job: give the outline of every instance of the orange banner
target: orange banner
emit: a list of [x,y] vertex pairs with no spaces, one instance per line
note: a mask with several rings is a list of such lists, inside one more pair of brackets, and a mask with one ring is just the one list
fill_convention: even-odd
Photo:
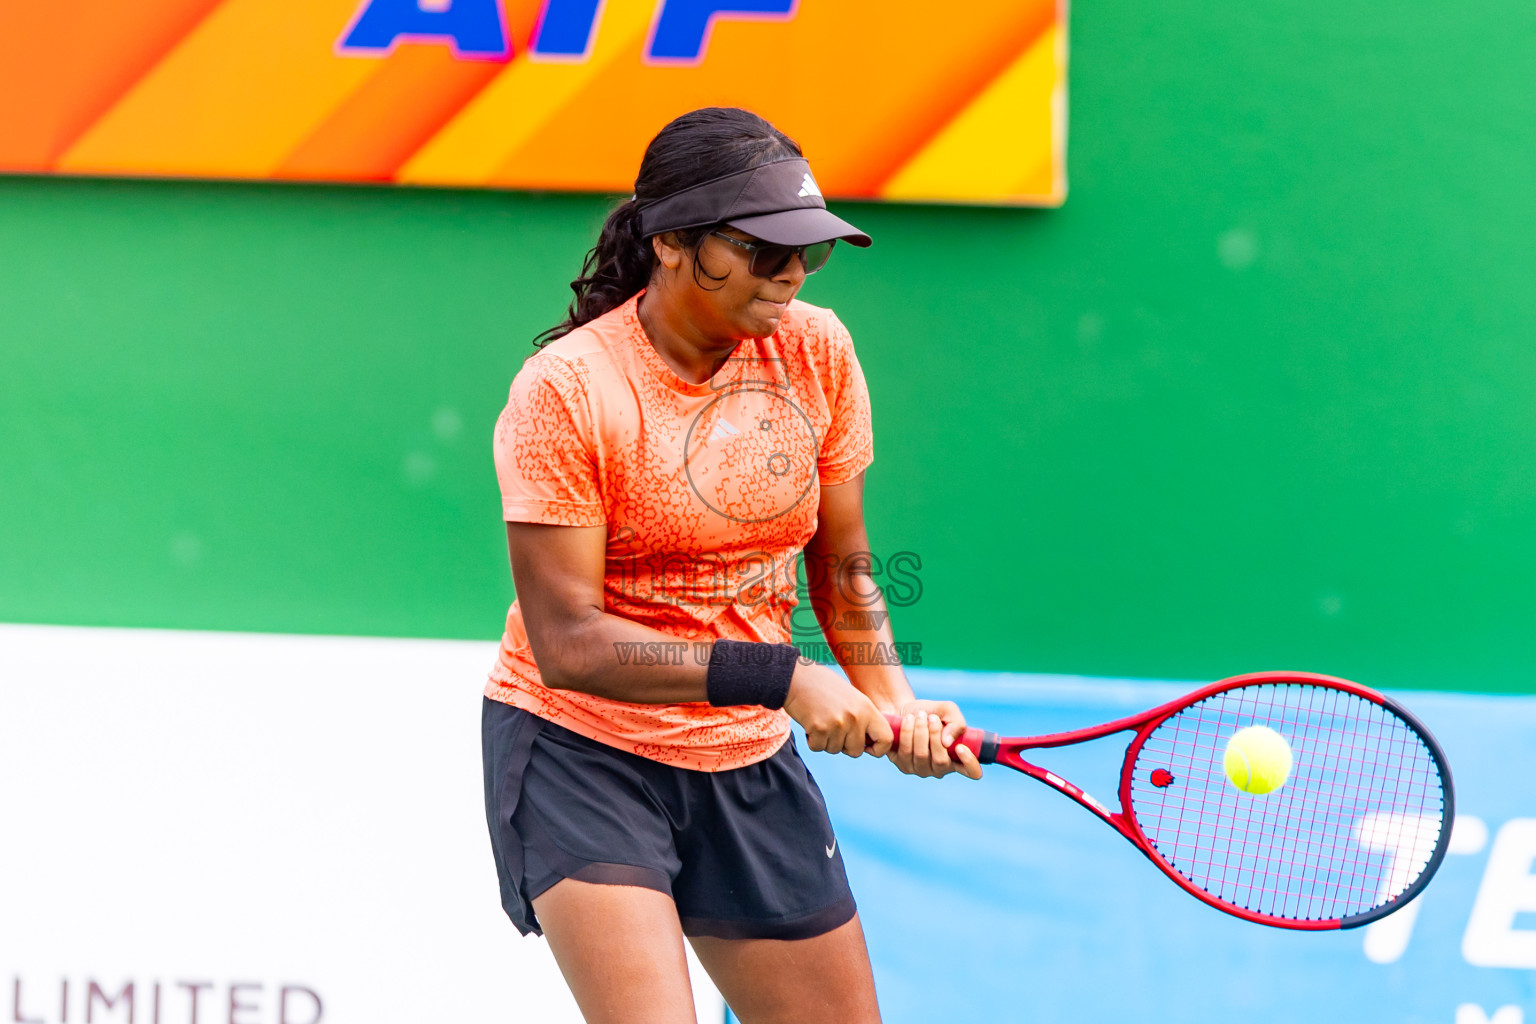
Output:
[[801,143],[829,197],[1056,205],[1064,199],[1066,27],[1063,0],[976,0],[953,8],[916,0],[254,0],[53,0],[49,4],[0,0],[0,172],[393,182],[432,185],[628,192],[646,142],[673,116],[702,105],[735,105],[757,110]]

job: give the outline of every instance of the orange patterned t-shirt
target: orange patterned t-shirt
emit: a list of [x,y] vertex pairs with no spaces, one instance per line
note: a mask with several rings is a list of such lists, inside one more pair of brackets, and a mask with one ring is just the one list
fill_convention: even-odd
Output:
[[[627,656],[651,665],[660,657],[708,659],[707,643],[715,638],[788,643],[798,555],[815,531],[821,486],[848,482],[873,461],[869,394],[847,330],[832,312],[794,300],[772,336],[741,341],[715,376],[701,385],[684,381],[659,357],[639,323],[636,297],[530,356],[516,377],[495,431],[495,456],[505,521],[607,527],[604,609],[679,638],[675,644],[616,652],[620,673]],[[735,768],[769,757],[783,744],[791,726],[786,713],[761,707],[713,707],[705,703],[653,704],[630,703],[542,685],[516,601],[485,694],[608,745],[667,763],[708,772]]]

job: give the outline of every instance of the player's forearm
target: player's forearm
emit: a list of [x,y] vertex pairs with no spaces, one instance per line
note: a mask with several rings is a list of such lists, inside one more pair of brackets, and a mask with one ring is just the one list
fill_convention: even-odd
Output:
[[897,658],[894,638],[883,594],[865,565],[856,557],[839,559],[836,569],[808,582],[808,592],[823,634],[833,654],[853,684],[883,710],[892,711],[914,698],[913,691]]
[[533,654],[544,685],[632,703],[657,704],[705,701],[709,641],[695,643],[616,615],[594,611],[591,615],[552,630],[535,642]]

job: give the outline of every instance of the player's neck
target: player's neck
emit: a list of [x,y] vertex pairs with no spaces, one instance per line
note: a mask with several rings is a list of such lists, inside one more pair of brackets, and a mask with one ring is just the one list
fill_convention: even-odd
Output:
[[732,339],[720,339],[708,336],[674,304],[666,302],[651,289],[640,295],[637,312],[641,326],[658,355],[682,380],[701,385],[711,379],[740,342]]

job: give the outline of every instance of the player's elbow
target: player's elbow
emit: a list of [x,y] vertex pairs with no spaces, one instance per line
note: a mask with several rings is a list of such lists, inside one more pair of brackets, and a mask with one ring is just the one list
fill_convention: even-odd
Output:
[[531,651],[543,685],[552,689],[585,692],[592,692],[591,687],[601,674],[603,660],[593,646],[598,642],[588,623],[579,621],[566,624],[536,639],[530,635]]
[[532,655],[538,670],[541,683],[548,688],[558,690],[581,690],[587,676],[583,659],[575,657],[563,644],[532,644]]
[[536,659],[542,684],[550,689],[570,691],[587,692],[588,678],[586,674],[566,664],[559,662],[540,661]]

